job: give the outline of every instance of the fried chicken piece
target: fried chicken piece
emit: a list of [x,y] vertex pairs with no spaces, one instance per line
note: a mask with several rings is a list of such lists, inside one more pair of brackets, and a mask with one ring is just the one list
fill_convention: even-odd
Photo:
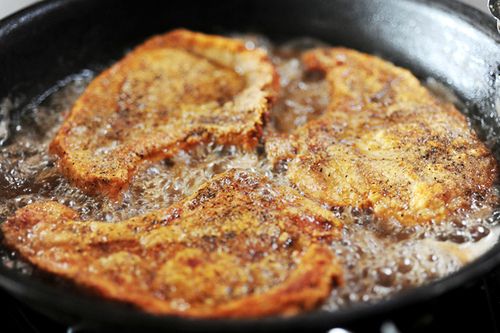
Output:
[[[314,49],[303,55],[303,63],[307,70],[324,72],[329,85],[330,105],[322,116],[297,129],[293,134],[296,139],[297,153],[288,165],[287,177],[308,197],[333,206],[349,206],[372,211],[376,218],[400,222],[405,225],[443,221],[457,211],[470,209],[473,199],[487,197],[497,176],[497,164],[491,153],[469,127],[466,118],[450,104],[439,101],[408,71],[375,57],[344,48]],[[282,158],[290,159],[289,153],[271,149],[270,155],[275,163]],[[287,147],[278,141],[269,147]]]
[[168,208],[120,222],[79,221],[76,212],[56,202],[41,202],[24,207],[1,226],[7,244],[20,252],[22,256],[40,268],[72,280],[77,284],[89,287],[108,298],[128,302],[152,313],[199,317],[252,317],[281,314],[291,314],[314,308],[329,295],[333,286],[341,283],[341,271],[328,245],[339,238],[341,224],[330,211],[301,196],[293,189],[272,184],[266,177],[250,172],[234,169],[216,177],[191,196]]
[[131,177],[139,164],[146,159],[153,160],[167,158],[198,143],[213,140],[221,144],[235,144],[250,149],[257,144],[269,109],[276,95],[279,84],[275,70],[264,50],[247,50],[242,42],[224,37],[206,35],[185,30],[176,30],[164,35],[153,37],[138,47],[117,63],[94,79],[76,103],[51,144],[50,150],[60,157],[60,167],[64,175],[76,185],[91,194],[104,194],[115,198],[127,186]]

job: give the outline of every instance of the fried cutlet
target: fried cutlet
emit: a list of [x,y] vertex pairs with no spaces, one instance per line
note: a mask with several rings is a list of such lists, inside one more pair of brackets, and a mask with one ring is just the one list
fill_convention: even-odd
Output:
[[214,141],[221,144],[228,144],[251,148],[257,144],[270,106],[275,97],[279,84],[275,69],[264,51],[257,49],[247,50],[243,42],[233,39],[196,33],[185,30],[176,30],[169,33],[151,38],[94,79],[76,102],[50,146],[50,151],[60,157],[59,165],[64,175],[75,185],[92,194],[102,194],[115,197],[125,188],[138,165],[145,160],[155,160],[171,157],[181,150],[187,149],[201,142]]
[[36,266],[92,289],[105,297],[130,303],[152,313],[199,317],[253,317],[266,315],[291,314],[314,308],[330,294],[332,287],[341,282],[341,271],[328,245],[339,238],[341,224],[332,213],[287,187],[273,184],[265,177],[252,172],[233,169],[212,179],[192,195],[168,208],[120,222],[79,221],[76,211],[55,202],[39,202],[23,208],[1,226],[7,244]]
[[308,50],[303,56],[303,63],[306,71],[318,71],[324,74],[329,86],[330,103],[324,114],[300,127],[288,138],[273,137],[267,145],[269,158],[274,164],[287,159],[287,177],[308,197],[331,206],[346,206],[359,208],[373,213],[375,217],[399,222],[405,225],[443,221],[457,211],[470,209],[473,200],[486,198],[497,176],[496,160],[469,126],[465,117],[453,105],[438,100],[408,71],[376,57],[342,48]]

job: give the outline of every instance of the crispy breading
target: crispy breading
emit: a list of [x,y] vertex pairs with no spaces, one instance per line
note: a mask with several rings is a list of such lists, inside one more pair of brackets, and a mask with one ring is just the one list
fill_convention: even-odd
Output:
[[60,167],[64,175],[77,186],[92,194],[105,194],[115,198],[127,185],[139,163],[146,159],[153,160],[171,157],[179,151],[210,140],[223,144],[234,144],[250,149],[257,144],[269,109],[279,86],[278,77],[272,64],[263,50],[247,50],[241,41],[182,30],[175,31],[149,39],[107,70],[94,79],[77,101],[50,146],[50,151],[60,156]]
[[79,221],[76,212],[56,202],[41,202],[25,206],[1,226],[7,244],[20,252],[22,256],[40,268],[67,278],[79,285],[87,286],[108,298],[128,302],[150,312],[195,317],[251,317],[280,314],[291,314],[314,308],[329,295],[333,286],[341,283],[341,271],[328,245],[339,238],[341,224],[330,211],[301,196],[293,189],[273,184],[265,177],[248,171],[232,170],[216,177],[191,196],[168,208],[120,222]]
[[[332,206],[348,206],[372,210],[376,217],[400,222],[406,225],[442,221],[461,209],[469,209],[474,198],[483,198],[488,195],[497,176],[496,162],[490,152],[469,127],[466,118],[450,104],[439,101],[408,71],[375,57],[344,48],[314,49],[302,55],[306,70],[324,72],[329,85],[330,105],[323,115],[299,128],[292,134],[294,148],[280,152],[276,147],[289,147],[286,143],[274,142],[268,146],[270,159],[276,163],[280,158],[291,159],[287,173],[288,178],[308,197]],[[294,157],[289,156],[292,150],[297,150]]]

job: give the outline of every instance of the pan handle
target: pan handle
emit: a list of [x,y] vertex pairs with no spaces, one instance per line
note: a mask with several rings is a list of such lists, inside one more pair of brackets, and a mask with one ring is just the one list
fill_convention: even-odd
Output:
[[492,15],[496,18],[497,22],[497,28],[500,34],[500,0],[489,0],[488,5],[490,11]]

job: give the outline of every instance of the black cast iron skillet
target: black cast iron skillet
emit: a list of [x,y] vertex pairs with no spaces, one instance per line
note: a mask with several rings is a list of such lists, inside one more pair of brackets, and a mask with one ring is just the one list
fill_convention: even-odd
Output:
[[[40,3],[0,21],[0,98],[22,94],[32,99],[39,98],[60,79],[86,68],[101,68],[120,58],[126,50],[152,35],[180,27],[212,33],[237,31],[262,33],[278,41],[303,36],[314,37],[335,45],[343,45],[379,55],[411,70],[422,78],[433,77],[451,87],[464,102],[470,113],[479,118],[473,124],[482,131],[500,132],[500,123],[496,108],[499,104],[500,40],[491,17],[451,0],[336,0],[289,1],[281,0],[202,1],[188,0],[175,1],[73,0],[53,0]],[[0,265],[0,285],[31,306],[74,327],[107,328],[135,331],[155,330],[172,331],[230,331],[247,332],[270,331],[326,331],[334,327],[355,327],[357,323],[408,315],[417,309],[435,304],[445,294],[481,278],[500,263],[500,244],[479,259],[451,276],[425,286],[399,294],[389,300],[373,304],[362,304],[332,313],[319,311],[286,318],[275,317],[250,320],[198,320],[145,314],[125,305],[107,301],[13,271]],[[494,151],[498,151],[497,144],[493,142]]]

